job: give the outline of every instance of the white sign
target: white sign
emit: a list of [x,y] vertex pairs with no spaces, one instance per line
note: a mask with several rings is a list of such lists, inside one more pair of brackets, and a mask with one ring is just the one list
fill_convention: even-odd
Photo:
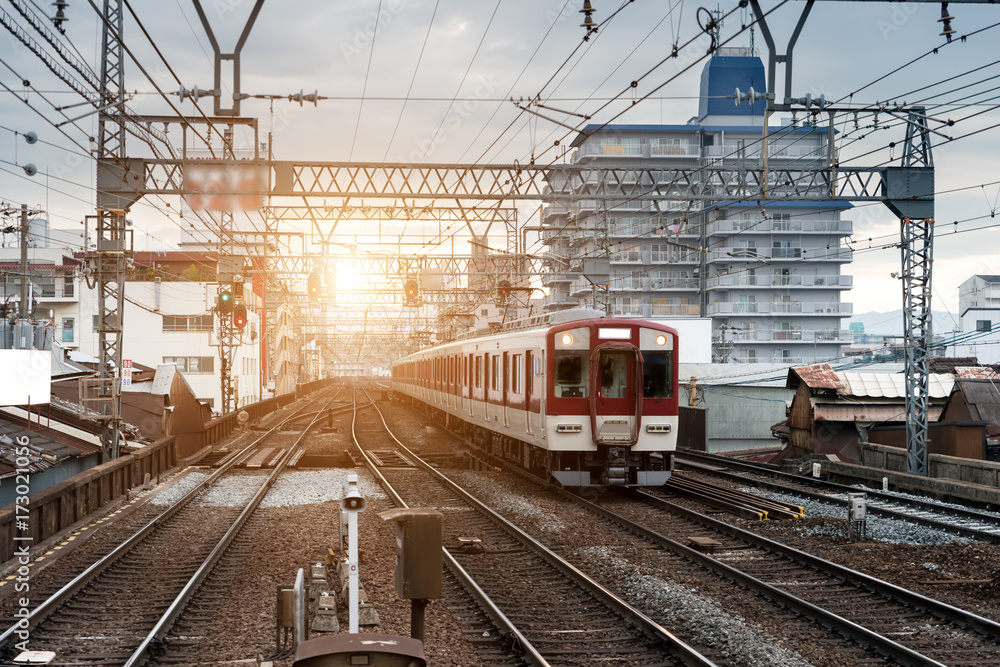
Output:
[[15,405],[33,405],[46,404],[50,402],[51,368],[51,350],[0,350],[0,377],[4,378],[0,385],[0,405],[6,406]]
[[122,362],[122,386],[131,386],[132,382],[132,360],[128,359],[124,359]]

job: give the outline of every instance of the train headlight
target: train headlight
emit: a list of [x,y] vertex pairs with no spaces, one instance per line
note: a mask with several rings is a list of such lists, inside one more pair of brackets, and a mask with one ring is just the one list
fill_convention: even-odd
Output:
[[564,333],[561,338],[561,343],[565,346],[570,346],[573,342],[573,336],[568,333]]
[[661,334],[656,337],[655,341],[658,346],[663,346],[665,345],[667,341],[667,337],[666,336]]

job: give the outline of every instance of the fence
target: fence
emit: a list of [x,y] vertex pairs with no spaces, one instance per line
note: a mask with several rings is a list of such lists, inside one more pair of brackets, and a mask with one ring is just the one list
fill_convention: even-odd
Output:
[[[178,464],[178,437],[168,436],[133,453],[84,471],[70,478],[31,495],[27,505],[29,519],[27,531],[17,531],[15,519],[24,516],[24,509],[16,516],[14,503],[0,510],[0,562],[6,562],[14,556],[14,548],[23,545],[34,546],[64,530],[144,482],[147,473],[153,480]],[[329,383],[325,379],[298,385],[297,391],[255,403],[206,423],[201,439],[202,445],[214,444],[227,436],[238,426],[238,414],[240,410],[248,411],[252,420],[258,419]],[[30,541],[15,541],[15,537],[31,537]]]

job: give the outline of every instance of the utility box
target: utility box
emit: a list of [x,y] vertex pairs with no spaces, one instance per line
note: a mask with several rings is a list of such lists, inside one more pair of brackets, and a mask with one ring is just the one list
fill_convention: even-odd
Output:
[[852,493],[848,495],[848,520],[854,522],[866,521],[867,505],[867,499],[865,494],[856,494]]
[[379,514],[382,519],[396,523],[396,591],[401,598],[414,600],[439,599],[442,595],[443,514],[433,509],[410,509],[392,509]]

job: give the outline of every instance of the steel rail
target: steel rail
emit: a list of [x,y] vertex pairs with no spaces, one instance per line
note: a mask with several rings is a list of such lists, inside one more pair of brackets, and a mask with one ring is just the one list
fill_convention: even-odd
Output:
[[155,626],[142,641],[129,659],[124,663],[123,667],[136,667],[146,663],[155,645],[161,643],[188,603],[244,526],[280,475],[300,444],[319,420],[325,409],[335,399],[331,398],[316,414],[310,423],[299,435],[294,442],[284,453],[272,471],[233,524],[215,546],[157,622]]
[[697,513],[636,489],[629,489],[627,493],[632,493],[648,503],[658,505],[738,539],[748,542],[759,548],[790,558],[827,574],[860,586],[894,600],[913,606],[942,619],[950,621],[971,629],[985,636],[1000,638],[1000,623],[922,595],[780,543],[730,524]]
[[[513,623],[452,556],[446,547],[442,547],[443,558],[449,569],[480,606],[496,627],[514,639],[517,646],[523,652],[522,657],[533,667],[550,667],[550,663],[543,657]],[[400,507],[409,508],[408,504],[402,499],[381,473],[357,440],[354,429],[356,410],[355,417],[352,421],[352,440],[360,452],[366,466],[395,504]],[[398,443],[399,442],[386,426],[387,433]],[[381,413],[372,401],[369,407],[374,407],[381,418]]]
[[[690,547],[642,526],[618,514],[558,487],[552,487],[558,493],[623,527],[690,560],[707,569],[773,602],[835,631],[904,665],[946,667],[940,663],[860,625],[826,610],[719,561]],[[633,488],[616,491],[625,494],[646,494]],[[672,511],[677,506],[667,503]]]
[[380,410],[372,403],[390,437],[424,470],[512,535],[530,549],[534,550],[550,564],[603,602],[649,637],[664,643],[689,667],[716,665],[672,633],[610,591],[484,504],[423,460],[396,438],[389,428]]
[[[901,512],[869,503],[867,513],[905,521],[955,534],[1000,545],[1000,534],[957,525],[941,520]],[[943,514],[949,514],[961,519],[997,525],[1000,530],[1000,519],[994,516],[966,508],[945,507],[934,502],[896,496],[866,487],[863,492],[880,501],[888,503],[907,505],[916,509]],[[695,452],[693,458],[708,461],[731,468],[740,469],[846,494],[862,492],[857,488],[772,469],[739,461],[726,461]],[[761,480],[751,480],[726,471],[695,469],[696,471],[718,476],[745,484],[753,484],[790,494],[798,494],[811,499],[828,503],[837,501],[828,495],[798,489],[794,490]],[[683,456],[687,457],[694,453],[685,452]]]
[[[37,626],[44,619],[151,534],[191,501],[205,489],[235,465],[235,460],[217,470],[123,543],[91,565],[30,612],[28,616],[13,625],[0,635],[0,649],[6,648],[12,637],[19,631],[29,631]],[[246,446],[242,451],[248,451],[276,431],[285,423],[304,409],[305,404],[290,416]],[[20,622],[25,622],[26,626],[22,627]]]

